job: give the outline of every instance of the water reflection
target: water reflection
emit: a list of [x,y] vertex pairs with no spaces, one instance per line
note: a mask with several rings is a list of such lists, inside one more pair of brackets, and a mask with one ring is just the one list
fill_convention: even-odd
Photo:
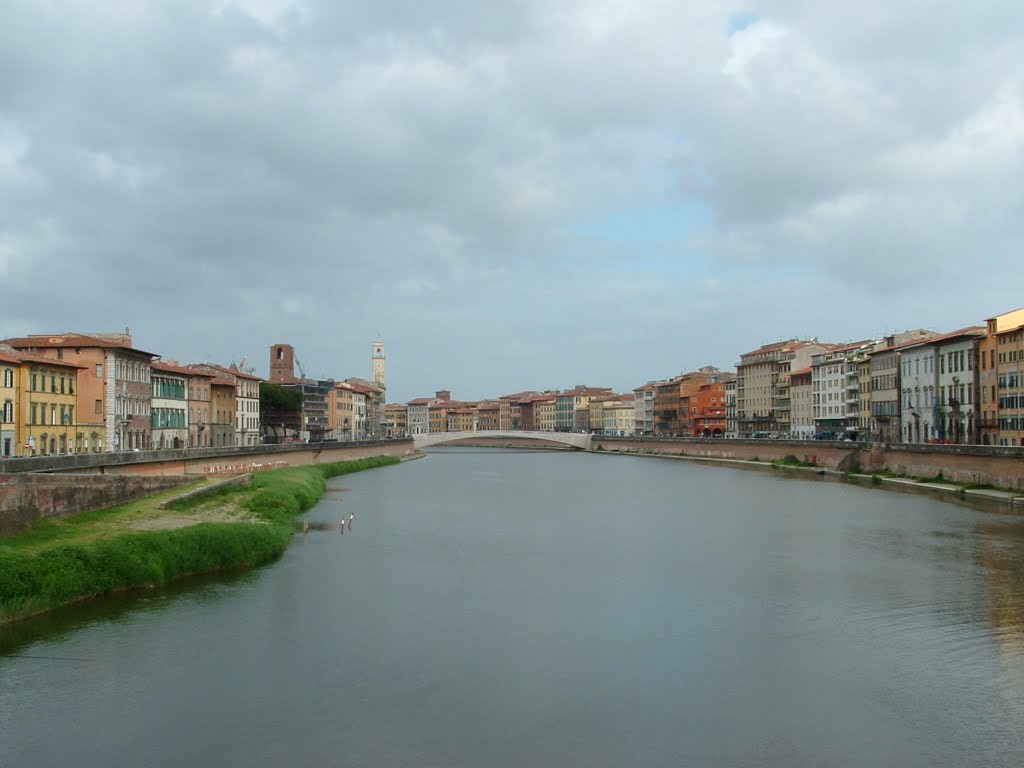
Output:
[[200,604],[212,604],[221,599],[226,591],[243,587],[259,577],[260,569],[186,577],[159,588],[116,593],[84,601],[15,623],[0,626],[0,656],[23,655],[24,650],[34,643],[44,641],[51,644],[71,636],[80,630],[95,624],[116,623],[130,616],[173,610],[182,598]]
[[[628,457],[449,449],[412,464],[346,477],[346,493],[333,493],[308,514],[309,528],[279,562],[258,572],[113,601],[124,605],[105,616],[98,603],[42,640],[15,643],[16,652],[88,661],[0,660],[0,701],[0,765],[110,765],[131,756],[148,765],[558,765],[790,765],[1016,766],[1024,749],[1024,680],[1021,676],[1024,528],[1021,518],[839,483]],[[99,738],[116,722],[119,740]]]

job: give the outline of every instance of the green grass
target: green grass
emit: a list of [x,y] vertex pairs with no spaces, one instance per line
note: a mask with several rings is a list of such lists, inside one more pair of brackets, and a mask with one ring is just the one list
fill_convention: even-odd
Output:
[[187,509],[228,503],[240,506],[252,514],[244,521],[195,524],[175,529],[125,532],[125,520],[160,516],[153,511],[165,493],[113,509],[84,513],[66,521],[44,523],[21,535],[3,541],[0,551],[0,624],[80,600],[118,590],[153,587],[186,575],[252,567],[272,561],[285,550],[295,530],[294,516],[311,508],[323,495],[328,478],[400,462],[397,457],[376,457],[316,466],[270,470],[255,474],[251,486],[242,486],[182,505]]
[[784,467],[813,467],[817,466],[815,462],[801,460],[791,453],[782,458],[774,460],[771,462],[773,466]]

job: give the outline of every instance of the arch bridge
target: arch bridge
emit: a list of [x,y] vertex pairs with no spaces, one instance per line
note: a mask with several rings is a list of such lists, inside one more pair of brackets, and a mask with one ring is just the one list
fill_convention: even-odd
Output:
[[582,450],[590,450],[593,437],[588,433],[551,432],[545,431],[520,431],[485,430],[485,431],[447,432],[413,435],[414,444],[416,449],[471,439],[500,440],[504,439],[515,440],[530,440],[558,444]]

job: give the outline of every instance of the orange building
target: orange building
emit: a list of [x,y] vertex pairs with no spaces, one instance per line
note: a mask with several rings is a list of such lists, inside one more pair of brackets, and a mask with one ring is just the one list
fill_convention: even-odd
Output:
[[688,397],[691,409],[690,419],[691,423],[690,434],[697,437],[723,437],[726,430],[726,384],[735,377],[725,373],[719,380],[703,384],[698,387],[697,391]]

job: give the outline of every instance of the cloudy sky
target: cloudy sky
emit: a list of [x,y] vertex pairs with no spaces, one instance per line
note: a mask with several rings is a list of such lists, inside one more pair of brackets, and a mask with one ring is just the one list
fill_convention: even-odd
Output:
[[368,376],[371,342],[382,334],[389,359],[389,401],[404,401],[445,387],[464,400],[585,383],[624,389],[708,364],[731,367],[742,352],[791,335],[847,341],[920,326],[949,331],[1024,304],[1024,5],[1017,0],[947,3],[906,0],[733,2],[713,0],[294,1],[280,0],[72,3],[39,0],[3,0],[0,41],[0,335],[131,329],[137,346],[181,361],[240,359],[265,375],[271,343],[292,342],[309,376]]

